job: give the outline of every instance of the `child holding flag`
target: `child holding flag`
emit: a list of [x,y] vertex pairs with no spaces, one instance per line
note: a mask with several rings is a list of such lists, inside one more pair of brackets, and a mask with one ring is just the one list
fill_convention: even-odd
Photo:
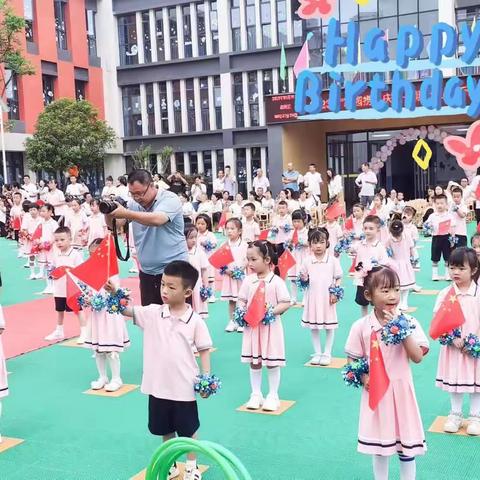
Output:
[[[236,316],[236,320],[245,328],[243,335],[241,361],[250,364],[250,379],[252,392],[246,408],[256,410],[262,408],[266,411],[276,411],[280,405],[278,393],[280,382],[280,367],[285,367],[285,354],[284,333],[280,316],[287,311],[290,306],[290,297],[285,282],[274,272],[278,259],[275,249],[269,242],[259,240],[249,244],[247,252],[248,267],[255,273],[247,276],[243,282],[238,297],[238,308],[237,313],[243,309],[244,313],[243,318]],[[265,400],[261,392],[263,367],[267,367],[268,371],[269,392]]]
[[39,273],[39,278],[44,278],[47,273],[46,288],[40,293],[45,294],[53,294],[53,284],[52,279],[48,278],[48,270],[52,263],[53,257],[53,249],[55,238],[54,233],[58,228],[58,223],[53,219],[54,213],[55,215],[54,208],[51,204],[47,203],[40,208],[40,217],[42,218],[41,229],[41,236],[39,240],[38,249],[38,256],[37,258],[40,272]]
[[453,251],[450,257],[449,270],[453,283],[439,293],[434,310],[434,317],[430,330],[432,338],[439,339],[441,345],[436,378],[436,386],[445,391],[450,393],[451,411],[444,425],[444,431],[450,433],[457,433],[463,422],[462,410],[464,395],[469,393],[470,399],[470,412],[467,433],[471,435],[480,435],[480,387],[478,379],[479,366],[479,359],[470,354],[467,338],[473,338],[469,334],[478,335],[480,331],[480,289],[475,281],[478,275],[479,263],[474,249],[461,247]]
[[400,283],[397,275],[390,267],[378,266],[368,272],[364,282],[364,294],[366,299],[373,304],[373,311],[353,324],[346,343],[345,350],[351,367],[363,362],[366,368],[358,372],[358,382],[363,386],[361,402],[357,450],[361,453],[372,455],[374,476],[375,480],[388,480],[389,457],[398,453],[400,461],[400,476],[402,480],[415,480],[416,476],[415,456],[424,454],[426,450],[425,436],[415,394],[409,362],[420,363],[429,348],[428,339],[416,319],[399,314],[398,307],[400,300]]
[[[212,220],[207,214],[200,214],[196,216],[195,224],[198,233],[197,238],[197,242],[208,258],[209,258],[217,246],[217,240],[215,235],[213,232]],[[209,286],[211,289],[212,294],[207,303],[213,303],[216,301],[215,294],[215,271],[212,265],[209,264],[208,272]]]
[[24,251],[28,257],[28,262],[30,270],[30,280],[41,278],[40,274],[35,274],[36,260],[36,253],[32,251],[33,245],[33,240],[39,240],[41,235],[41,229],[38,230],[42,220],[39,214],[39,209],[37,203],[29,203],[28,214],[23,217],[21,231],[23,235],[24,241],[23,247]]

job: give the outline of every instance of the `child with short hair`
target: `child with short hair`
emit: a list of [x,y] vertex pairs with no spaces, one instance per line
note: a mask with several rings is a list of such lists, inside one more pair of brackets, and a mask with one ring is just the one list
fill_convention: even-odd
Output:
[[[10,209],[10,218],[11,226],[14,236],[15,241],[19,242],[19,234],[21,227],[22,219],[25,213],[22,207],[22,196],[20,192],[15,192],[12,197],[13,201],[13,204]],[[23,253],[19,247],[18,256],[19,258],[23,256]]]
[[353,231],[352,232],[354,236],[354,240],[358,241],[363,234],[363,224],[365,217],[365,206],[359,203],[353,205],[352,210]]
[[[198,278],[198,271],[186,261],[173,261],[165,267],[161,285],[163,305],[153,304],[146,306],[127,307],[123,314],[127,317],[133,317],[133,323],[143,330],[143,373],[141,391],[149,396],[149,417],[148,428],[152,434],[162,436],[164,442],[176,437],[185,437],[196,438],[200,423],[194,389],[197,377],[200,372],[191,346],[193,345],[199,353],[202,374],[210,374],[210,350],[212,342],[206,323],[186,302],[191,295]],[[201,474],[197,466],[195,454],[188,454],[184,480],[201,480]],[[176,478],[180,473],[175,463],[170,469],[169,478]],[[113,291],[114,287],[107,285],[107,289]]]
[[29,203],[28,208],[28,214],[23,217],[21,230],[24,241],[23,246],[23,250],[27,256],[30,272],[29,280],[33,280],[43,278],[41,272],[35,274],[36,266],[36,255],[35,251],[32,251],[33,247],[33,238],[35,234],[39,235],[37,230],[42,221],[41,217],[39,215],[39,206],[35,203]]
[[[65,267],[73,268],[83,263],[83,258],[80,251],[73,248],[71,230],[67,227],[60,227],[54,232],[55,244],[54,254],[52,260],[52,268]],[[53,289],[55,308],[57,315],[56,327],[54,331],[45,337],[45,341],[59,341],[64,340],[64,316],[65,312],[72,312],[72,309],[67,305],[66,290],[67,281],[66,280],[66,273],[59,278],[54,279],[53,284]],[[77,341],[78,344],[83,344],[86,337],[86,322],[82,311],[80,310],[77,315],[80,326],[80,335]]]
[[292,253],[296,263],[288,272],[288,279],[290,280],[291,302],[292,305],[296,305],[299,299],[298,297],[297,278],[300,272],[301,265],[308,255],[309,251],[308,230],[306,227],[306,216],[303,210],[297,209],[292,214],[292,218],[293,230],[291,234],[290,239],[287,244]]
[[463,190],[459,187],[453,187],[451,190],[451,194],[452,202],[450,206],[450,211],[454,218],[455,222],[453,230],[453,234],[455,238],[455,248],[467,246],[467,222],[468,208],[463,201]]
[[65,226],[70,229],[72,236],[72,244],[74,248],[81,250],[87,244],[88,234],[88,219],[84,211],[82,210],[80,200],[73,198],[70,202],[70,214],[66,217]]
[[[217,240],[215,235],[212,230],[213,228],[211,218],[205,214],[200,214],[196,216],[195,225],[197,228],[197,243],[203,250],[207,258],[209,258],[217,246]],[[208,300],[208,303],[215,303],[216,299],[215,294],[215,270],[209,262],[208,273],[208,279],[212,294]]]
[[335,247],[340,241],[344,237],[344,233],[341,226],[340,226],[338,218],[333,219],[328,219],[324,226],[328,232],[329,236],[329,245],[328,249],[331,254],[334,255],[334,251]]
[[241,218],[242,213],[242,209],[244,201],[243,197],[241,193],[237,193],[235,197],[235,201],[231,203],[229,207],[229,211],[232,217],[237,218]]
[[99,238],[103,239],[107,236],[108,230],[104,214],[101,212],[99,207],[100,203],[98,199],[95,199],[90,201],[90,215],[88,218],[88,235],[87,244],[90,246],[95,239]]
[[292,235],[293,227],[292,219],[288,212],[288,203],[284,200],[278,201],[276,214],[272,221],[270,232],[269,239],[277,248],[277,252],[280,256],[283,251],[283,244],[290,239]]
[[470,242],[471,246],[475,251],[480,262],[480,233],[477,232],[471,237]]
[[369,215],[375,215],[380,218],[381,223],[379,236],[379,240],[385,245],[388,240],[389,236],[389,227],[388,229],[389,213],[388,209],[383,203],[383,197],[379,194],[375,194],[372,204],[372,208],[369,213]]
[[255,218],[256,207],[254,203],[249,202],[244,205],[242,209],[243,216],[242,221],[242,240],[247,243],[257,240],[260,234],[260,228],[258,223]]

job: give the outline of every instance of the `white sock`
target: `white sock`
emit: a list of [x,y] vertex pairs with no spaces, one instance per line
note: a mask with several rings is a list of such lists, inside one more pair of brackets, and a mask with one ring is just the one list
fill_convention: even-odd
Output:
[[64,334],[62,333],[64,333],[64,329],[63,325],[57,325],[56,328],[56,332]]
[[439,276],[438,275],[438,265],[432,265],[432,276],[435,275]]
[[385,456],[373,455],[372,457],[374,476],[374,480],[388,480],[389,470],[389,462],[390,458]]
[[262,368],[256,369],[250,368],[250,378],[252,393],[257,395],[261,395],[262,377]]
[[280,384],[280,380],[281,376],[280,367],[275,367],[273,368],[268,368],[268,375],[269,391],[269,395],[273,396],[277,398],[278,398],[278,392]]
[[444,264],[445,268],[445,278],[449,279],[450,278],[449,271],[449,267],[448,263],[446,263]]
[[470,415],[473,416],[480,416],[480,393],[474,393],[470,394]]
[[463,409],[463,398],[464,394],[462,393],[450,393],[451,407],[451,411],[452,413],[461,414]]
[[43,277],[44,275],[45,269],[44,265],[40,264],[39,265],[39,276]]
[[107,379],[106,366],[106,355],[107,354],[98,352],[95,354],[95,358],[96,364],[100,379]]
[[400,460],[400,480],[415,480],[416,478],[416,462],[414,458],[412,460],[404,461],[403,462],[401,458]]
[[291,300],[296,302],[297,300],[297,286],[293,280],[291,283]]
[[196,469],[197,468],[197,464],[196,460],[188,460],[187,458],[186,464],[186,468],[192,469]]
[[335,330],[331,329],[327,329],[329,330],[325,330],[326,336],[325,348],[324,353],[328,355],[331,355],[335,334]]
[[408,302],[409,290],[404,290],[400,292],[400,305],[405,308],[408,308]]
[[110,352],[107,356],[112,375],[111,376],[112,381],[117,381],[121,383],[122,383],[122,381],[120,375],[120,357],[118,353],[119,352]]
[[317,355],[321,355],[322,353],[320,337],[320,331],[317,329],[312,329],[311,331],[312,341],[314,349],[314,353]]

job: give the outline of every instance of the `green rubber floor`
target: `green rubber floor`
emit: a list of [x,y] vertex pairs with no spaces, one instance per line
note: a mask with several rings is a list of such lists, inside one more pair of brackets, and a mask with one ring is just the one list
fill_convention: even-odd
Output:
[[[287,352],[287,367],[282,370],[281,399],[296,401],[295,406],[279,417],[237,412],[236,408],[247,400],[250,392],[248,366],[239,363],[241,335],[224,333],[227,305],[223,301],[210,306],[209,326],[217,351],[212,354],[213,371],[223,379],[223,389],[217,397],[199,401],[201,420],[200,437],[222,444],[235,453],[243,462],[255,480],[351,480],[372,478],[371,459],[355,452],[360,392],[344,386],[338,370],[303,367],[312,351],[309,332],[300,326],[301,309],[291,308],[283,317]],[[4,414],[0,422],[0,431],[6,436],[22,438],[25,443],[0,454],[0,480],[99,480],[128,479],[146,467],[160,440],[149,434],[147,427],[147,398],[138,390],[116,399],[91,396],[82,393],[96,376],[96,368],[90,352],[80,348],[68,348],[56,345],[8,360],[10,395],[3,402]],[[418,480],[479,479],[480,439],[427,433],[428,453],[417,461]],[[433,387],[439,347],[432,342],[430,353],[420,365],[412,365],[417,395],[426,431],[438,415],[446,415],[449,410],[449,395]],[[33,300],[36,287],[26,279],[27,274],[11,243],[0,241],[0,264],[4,285],[0,300],[5,305]],[[334,346],[334,356],[343,357],[343,348],[350,326],[359,316],[359,309],[354,302],[354,291],[351,279],[345,278],[346,296],[338,308],[340,323]],[[122,357],[122,376],[125,383],[137,384],[141,383],[142,333],[129,323],[132,346]],[[416,281],[426,289],[442,289],[447,282],[430,282],[429,241],[420,240],[421,270]],[[419,308],[414,314],[427,330],[435,297],[411,294],[410,305]],[[223,475],[212,465],[203,479],[219,480]],[[398,459],[391,457],[391,479],[398,479]],[[342,263],[347,271],[350,261],[346,257]],[[264,375],[264,391],[268,384]]]

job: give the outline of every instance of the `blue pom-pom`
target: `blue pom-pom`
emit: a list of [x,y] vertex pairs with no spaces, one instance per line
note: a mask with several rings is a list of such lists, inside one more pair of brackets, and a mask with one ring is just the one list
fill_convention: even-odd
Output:
[[295,280],[295,283],[299,289],[304,290],[308,289],[309,285],[309,279],[303,281],[300,275],[298,275]]
[[480,341],[479,337],[473,334],[469,334],[465,339],[464,343],[464,347],[468,354],[474,358],[476,359],[480,358]]
[[288,233],[293,230],[293,226],[292,225],[287,223],[288,224],[283,225],[282,229],[283,229],[285,233]]
[[208,252],[213,251],[216,247],[216,243],[212,242],[212,241],[208,239],[201,243],[201,245],[207,253]]
[[362,359],[355,360],[345,366],[342,370],[342,376],[344,381],[347,386],[352,386],[357,389],[363,385],[362,376],[369,373],[369,366],[367,358],[360,358]]
[[334,295],[337,299],[339,301],[343,299],[344,295],[344,288],[340,286],[331,286],[329,289],[329,293]]
[[419,268],[419,264],[420,260],[418,257],[412,257],[414,256],[410,257],[410,262],[413,268]]
[[277,227],[271,227],[269,231],[269,237],[274,238],[276,237],[279,231],[279,228]]
[[449,346],[453,344],[453,341],[457,338],[461,338],[461,330],[458,328],[451,330],[451,331],[440,336],[439,335],[438,341],[439,341],[441,345]]
[[451,246],[453,247],[457,244],[459,240],[457,236],[455,235],[449,235],[449,239],[448,237]]
[[276,319],[276,317],[273,312],[273,306],[268,304],[266,306],[266,312],[264,317],[262,321],[263,325],[267,325],[267,326],[273,323]]
[[459,210],[460,206],[455,204],[454,206],[453,204],[452,210],[453,212],[457,212]]
[[346,252],[350,249],[353,238],[353,234],[351,234],[344,238],[341,238],[334,248],[334,252],[338,255],[339,255],[344,252]]
[[243,319],[246,313],[246,309],[242,307],[237,306],[234,310],[233,315],[233,320],[238,326],[243,327],[247,326],[247,322]]
[[245,276],[245,273],[243,269],[239,267],[235,266],[232,270],[232,279],[237,280],[243,280]]
[[208,300],[213,294],[213,290],[211,287],[207,286],[208,287],[203,286],[201,287],[200,288],[200,296],[202,301],[204,302]]
[[222,382],[220,380],[216,375],[211,375],[203,374],[197,376],[196,380],[197,380],[194,386],[194,391],[200,394],[204,397],[208,397],[216,394],[220,390],[222,386]]
[[393,258],[393,249],[390,247],[389,246],[386,250],[387,254],[387,256],[391,258],[392,256]]
[[400,314],[392,320],[385,325],[382,329],[381,334],[381,338],[383,342],[387,345],[395,345],[399,344],[406,338],[411,335],[412,332],[416,327],[409,319],[402,314]]
[[431,223],[427,222],[425,222],[422,227],[422,229],[424,236],[432,236],[433,232],[433,226]]
[[225,275],[227,270],[228,270],[228,266],[222,266],[219,270],[220,275]]

